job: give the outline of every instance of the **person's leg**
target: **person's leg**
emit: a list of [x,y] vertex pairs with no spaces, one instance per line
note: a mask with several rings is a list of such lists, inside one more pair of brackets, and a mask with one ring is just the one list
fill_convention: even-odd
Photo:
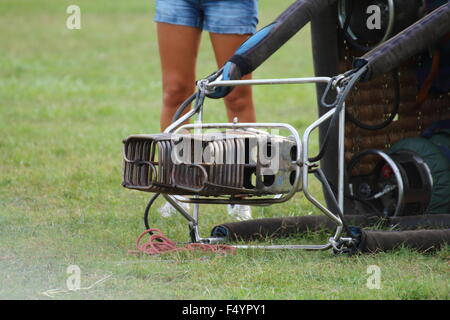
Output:
[[198,52],[201,35],[201,29],[199,28],[157,22],[157,29],[158,41],[161,64],[163,97],[163,106],[160,121],[160,126],[162,131],[171,123],[172,118],[180,104],[190,96],[195,91],[195,76],[196,60]]
[[[224,98],[227,111],[228,118],[231,123],[236,116],[240,122],[255,122],[256,120],[255,110],[252,97],[252,90],[250,86],[240,86],[235,88]],[[228,59],[232,56],[237,49],[250,35],[228,34],[222,34],[210,32],[210,37],[213,47],[217,63],[219,68],[223,66]],[[247,75],[242,79],[251,79],[251,75]]]

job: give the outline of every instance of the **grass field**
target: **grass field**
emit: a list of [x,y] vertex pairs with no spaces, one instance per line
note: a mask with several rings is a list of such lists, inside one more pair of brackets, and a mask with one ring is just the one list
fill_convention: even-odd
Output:
[[[57,288],[66,289],[67,267],[74,264],[81,268],[81,287],[88,287],[107,275],[111,277],[87,290],[62,292],[53,296],[58,299],[449,299],[450,252],[447,248],[433,254],[424,255],[404,249],[389,253],[350,257],[333,255],[329,252],[308,252],[288,251],[268,252],[239,250],[236,255],[226,257],[197,253],[139,257],[127,254],[143,227],[142,216],[148,195],[121,188],[121,140],[130,134],[159,132],[161,85],[153,15],[154,2],[138,0],[45,0],[39,1],[1,0],[0,8],[0,299],[49,299],[42,292]],[[259,121],[292,123],[300,132],[316,117],[315,91],[312,86],[256,87],[254,91]],[[309,76],[313,74],[309,34],[305,29],[254,73],[259,78]],[[254,217],[264,217],[318,213],[301,195],[283,205],[253,209]],[[176,241],[187,241],[187,226],[181,217],[166,219],[154,214],[152,223]],[[292,1],[260,0],[260,27],[268,23]],[[198,79],[216,69],[208,38],[205,33],[198,65]],[[206,234],[213,225],[228,220],[225,208],[209,206],[203,209],[202,230]],[[66,9],[70,3],[81,6],[82,30],[68,30]],[[224,108],[221,101],[207,101],[205,121],[226,121]],[[367,289],[367,267],[375,264],[381,268],[381,290]],[[315,234],[307,238],[289,239],[295,243],[324,242],[327,235]]]

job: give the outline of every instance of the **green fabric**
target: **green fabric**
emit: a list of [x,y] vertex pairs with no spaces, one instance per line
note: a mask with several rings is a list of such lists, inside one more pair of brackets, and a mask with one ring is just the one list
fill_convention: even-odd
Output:
[[439,131],[433,135],[430,139],[434,144],[450,148],[450,129],[445,129],[447,130],[443,130]]
[[421,156],[430,169],[433,179],[433,190],[429,207],[426,213],[433,214],[445,214],[450,213],[450,161],[441,151],[437,145],[450,146],[450,135],[444,134],[436,134],[431,138],[429,139],[421,137],[407,138],[399,141],[391,147],[390,152],[391,153],[401,150],[409,150],[414,152]]

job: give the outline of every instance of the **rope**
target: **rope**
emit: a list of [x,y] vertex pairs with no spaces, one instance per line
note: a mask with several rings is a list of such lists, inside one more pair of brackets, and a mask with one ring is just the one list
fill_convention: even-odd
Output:
[[[130,253],[142,253],[152,255],[162,254],[164,253],[173,252],[188,251],[199,250],[203,252],[226,253],[235,254],[236,248],[232,246],[228,245],[215,245],[199,243],[191,243],[187,244],[183,247],[179,247],[176,243],[168,238],[158,229],[149,229],[145,231],[137,238],[136,243],[137,251],[130,251]],[[150,236],[147,242],[141,244],[142,238],[148,234]]]
[[[439,73],[440,64],[442,59],[442,52],[439,46],[434,50],[433,54],[431,68],[429,73],[422,86],[419,90],[416,101],[416,107],[420,107],[425,101],[428,97],[432,86],[434,81]],[[441,40],[441,45],[445,45],[446,43],[450,41],[450,32]]]
[[425,101],[428,98],[430,90],[432,86],[435,79],[439,72],[439,68],[441,59],[441,50],[436,48],[433,54],[432,63],[430,72],[424,82],[418,93],[416,103],[416,107],[420,107]]

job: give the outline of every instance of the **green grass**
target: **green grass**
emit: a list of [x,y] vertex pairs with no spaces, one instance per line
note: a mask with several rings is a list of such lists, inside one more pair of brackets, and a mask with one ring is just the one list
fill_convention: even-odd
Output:
[[[161,97],[159,67],[154,24],[152,20],[154,2],[137,0],[51,1],[2,0],[0,4],[0,250],[0,299],[47,299],[40,293],[49,289],[65,288],[68,265],[75,264],[81,268],[81,287],[87,287],[108,274],[112,276],[92,289],[54,295],[62,299],[381,299],[449,299],[449,248],[434,254],[424,255],[404,249],[389,253],[351,257],[334,256],[329,252],[319,252],[239,250],[236,255],[224,257],[200,253],[137,257],[128,254],[143,227],[142,212],[149,195],[121,188],[121,140],[130,134],[157,132]],[[301,133],[316,116],[315,93],[313,86],[281,86],[277,87],[256,87],[254,91],[259,122],[291,122]],[[313,75],[309,31],[304,30],[280,50],[255,73],[255,77],[297,77]],[[254,217],[265,217],[319,213],[299,194],[293,201],[272,207],[254,209]],[[177,241],[187,241],[187,226],[181,217],[166,219],[153,215],[153,224]],[[228,220],[224,207],[206,206],[201,217],[203,233],[207,233],[213,225]],[[260,0],[260,26],[264,26],[291,2]],[[205,34],[199,58],[198,79],[216,69],[208,39]],[[82,29],[74,31],[65,28],[66,7],[73,3],[80,5],[82,12]],[[208,101],[205,111],[206,121],[226,121],[222,101]],[[378,265],[381,269],[381,290],[369,290],[366,286],[368,265]],[[306,238],[290,239],[294,243],[324,242],[326,235],[311,235]],[[316,184],[314,190],[320,198],[320,190]]]

